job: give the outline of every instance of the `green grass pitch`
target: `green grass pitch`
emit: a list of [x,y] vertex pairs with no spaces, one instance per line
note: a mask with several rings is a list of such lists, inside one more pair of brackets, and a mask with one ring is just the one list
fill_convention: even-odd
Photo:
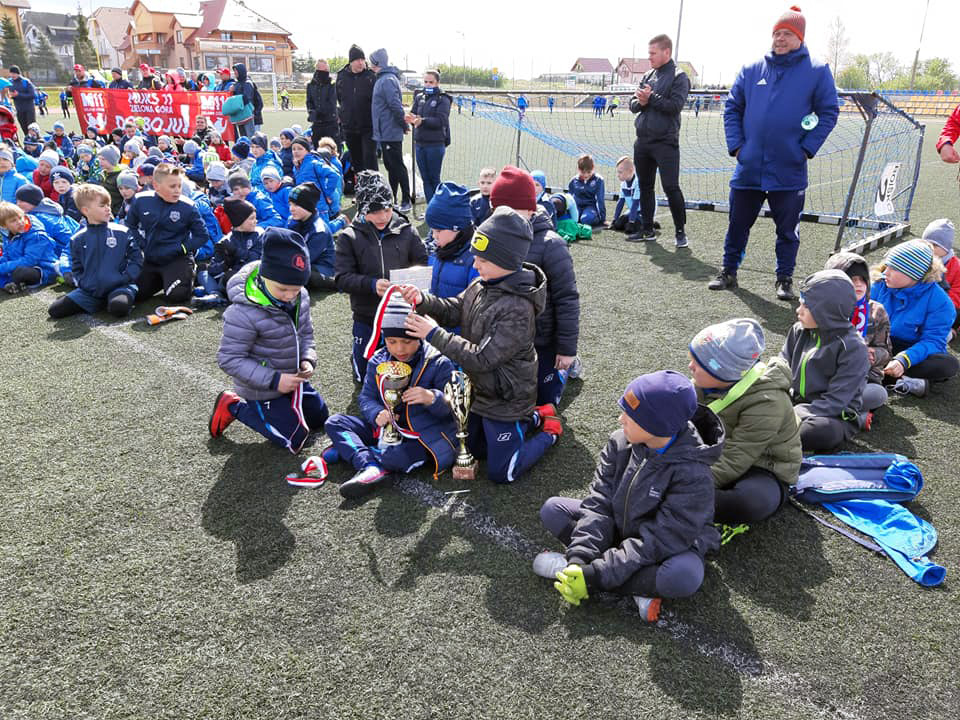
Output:
[[[878,412],[873,432],[859,435],[851,448],[902,452],[917,460],[927,485],[910,509],[933,522],[941,535],[934,559],[949,569],[943,588],[922,590],[894,566],[789,508],[737,538],[709,561],[704,586],[691,600],[665,602],[661,624],[645,626],[628,603],[600,597],[573,609],[529,569],[533,551],[557,546],[540,527],[537,509],[550,494],[583,495],[606,437],[616,426],[618,393],[637,373],[686,366],[686,344],[704,324],[735,316],[757,316],[767,332],[768,353],[778,352],[794,309],[774,299],[772,223],[758,220],[736,293],[710,293],[706,288],[721,253],[726,216],[693,212],[688,224],[691,251],[675,252],[664,212],[665,241],[637,247],[608,231],[571,247],[582,297],[581,349],[587,377],[571,384],[562,408],[567,430],[556,448],[513,488],[418,475],[360,502],[341,502],[335,484],[349,475],[341,465],[319,491],[294,490],[282,480],[297,462],[237,423],[218,442],[207,439],[206,422],[216,391],[228,383],[214,361],[222,324],[219,311],[152,328],[98,318],[48,322],[45,308],[60,289],[1,300],[0,485],[4,499],[0,525],[0,718],[531,718],[556,717],[665,718],[948,718],[960,704],[955,661],[960,631],[954,574],[960,563],[960,484],[956,476],[959,382],[945,383],[924,400],[898,399]],[[316,295],[311,305],[320,362],[317,385],[335,411],[356,406],[348,365],[350,317],[346,296]],[[934,217],[959,217],[956,169],[940,163],[932,149],[942,121],[928,125],[920,185],[911,217],[916,234]],[[820,268],[833,244],[835,228],[803,225],[798,277]],[[303,114],[267,114],[271,134]],[[473,166],[499,163],[476,147]],[[467,487],[472,492],[453,501],[443,492]]]

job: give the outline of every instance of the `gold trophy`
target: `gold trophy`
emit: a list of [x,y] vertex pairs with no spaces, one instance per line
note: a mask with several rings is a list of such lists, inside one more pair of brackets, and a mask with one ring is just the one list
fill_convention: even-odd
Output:
[[477,462],[468,450],[466,444],[469,413],[472,402],[472,384],[467,374],[461,371],[453,371],[451,375],[451,379],[444,387],[444,399],[450,407],[456,421],[458,429],[457,436],[460,447],[452,471],[453,479],[458,480],[472,480],[476,478]]
[[380,442],[384,445],[395,446],[401,444],[402,440],[396,427],[395,408],[399,403],[402,393],[409,383],[412,375],[412,369],[409,364],[397,361],[387,361],[379,364],[376,369],[378,385],[384,404],[390,415],[390,422],[382,428]]

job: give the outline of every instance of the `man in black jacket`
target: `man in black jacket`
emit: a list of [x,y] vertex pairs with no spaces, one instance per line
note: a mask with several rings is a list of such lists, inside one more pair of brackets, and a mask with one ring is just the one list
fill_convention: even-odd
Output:
[[13,101],[18,121],[25,136],[28,126],[36,121],[35,106],[36,88],[30,80],[22,75],[19,66],[13,65],[9,68],[10,84],[8,91]]
[[628,241],[647,241],[656,239],[653,222],[656,202],[654,186],[658,168],[674,223],[676,236],[676,248],[686,248],[688,244],[684,229],[686,220],[685,201],[679,183],[679,140],[680,114],[689,93],[690,83],[685,73],[679,70],[672,58],[672,41],[668,36],[660,34],[651,39],[648,48],[648,55],[652,69],[645,75],[630,103],[630,110],[637,114],[635,125],[637,137],[634,148],[634,160],[640,188],[642,228],[639,233],[627,236]]
[[337,116],[337,103],[336,90],[330,78],[329,66],[326,60],[317,60],[315,73],[306,90],[306,106],[308,113],[308,120],[312,125],[312,138],[315,148],[322,137],[332,137],[339,146],[340,138],[339,124]]
[[376,75],[367,66],[363,50],[354,44],[349,50],[348,63],[337,74],[336,91],[341,129],[351,155],[351,161],[357,172],[364,170],[379,171],[375,144],[372,138],[372,98]]

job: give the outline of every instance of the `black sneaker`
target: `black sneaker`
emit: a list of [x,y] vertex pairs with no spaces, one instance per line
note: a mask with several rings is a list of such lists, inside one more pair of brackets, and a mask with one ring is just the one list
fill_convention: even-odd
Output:
[[3,286],[3,290],[7,293],[13,295],[21,293],[26,287],[22,284],[14,282],[9,282]]
[[793,278],[789,276],[782,276],[777,278],[776,285],[776,294],[778,299],[784,301],[792,301],[797,299],[797,297],[793,291]]
[[737,288],[738,284],[737,278],[735,274],[730,273],[725,270],[721,270],[714,280],[710,281],[708,288],[712,290],[721,290]]
[[675,247],[678,249],[688,248],[689,246],[688,239],[685,232],[681,231],[676,234],[675,239]]
[[655,241],[657,237],[656,231],[652,229],[648,229],[625,236],[626,241],[631,242],[644,242]]

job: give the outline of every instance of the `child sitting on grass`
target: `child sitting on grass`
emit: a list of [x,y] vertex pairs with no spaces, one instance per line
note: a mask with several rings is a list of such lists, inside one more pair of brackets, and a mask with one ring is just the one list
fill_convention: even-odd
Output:
[[930,382],[944,381],[956,375],[960,367],[957,358],[948,352],[946,342],[957,313],[948,295],[938,284],[943,276],[944,268],[939,258],[934,254],[931,244],[922,240],[911,240],[890,249],[877,270],[882,274],[871,286],[871,296],[884,305],[890,320],[893,357],[883,370],[888,382],[894,382],[894,391],[921,397],[927,394]]
[[83,221],[83,217],[77,208],[73,198],[73,188],[76,181],[75,172],[64,166],[59,166],[51,172],[52,182],[55,190],[58,194],[58,201],[63,211],[63,215],[79,224]]
[[479,226],[489,216],[491,208],[489,198],[492,187],[498,173],[494,168],[484,168],[480,170],[478,181],[479,193],[474,194],[470,200],[470,204],[474,226]]
[[[403,286],[404,299],[425,315],[411,314],[406,319],[407,334],[427,341],[464,370],[473,382],[474,396],[468,423],[469,445],[474,457],[486,457],[488,477],[495,483],[512,483],[532,467],[562,435],[562,425],[553,405],[536,408],[537,357],[534,345],[536,315],[544,308],[547,278],[538,267],[524,263],[533,235],[529,222],[508,207],[499,207],[476,231],[471,244],[479,277],[458,296],[444,299],[425,294],[413,286]],[[527,432],[541,425],[544,432],[526,438]],[[443,328],[461,326],[460,336]]]
[[124,170],[117,176],[117,188],[123,199],[122,207],[116,217],[116,221],[124,222],[134,198],[141,189],[138,173],[130,170]]
[[231,304],[223,314],[224,329],[217,357],[219,366],[233,378],[236,392],[224,391],[217,396],[209,423],[209,434],[217,439],[234,420],[239,420],[275,444],[295,454],[301,450],[310,434],[322,431],[329,414],[323,398],[309,383],[317,364],[308,293],[305,287],[310,274],[309,256],[301,238],[293,230],[270,228],[263,233],[263,258],[244,266],[227,284],[227,294]]
[[764,331],[754,319],[742,318],[711,325],[698,332],[689,345],[689,369],[700,400],[721,419],[725,430],[723,449],[719,459],[710,468],[715,484],[715,521],[730,525],[758,522],[770,516],[780,508],[786,497],[785,488],[797,482],[802,456],[799,426],[790,396],[792,377],[789,365],[777,356],[765,364],[760,360],[765,348]]
[[605,193],[605,186],[603,177],[594,172],[594,162],[590,154],[582,154],[577,159],[578,175],[571,179],[568,185],[568,190],[575,200],[578,210],[579,222],[594,227],[604,225],[606,218]]
[[947,218],[932,221],[925,229],[921,239],[931,243],[934,253],[944,265],[944,276],[940,286],[947,292],[957,314],[948,337],[948,343],[952,341],[960,324],[960,262],[954,254],[953,249],[955,231],[953,223]]
[[804,453],[832,452],[853,436],[859,426],[863,392],[869,368],[868,352],[863,340],[850,321],[856,302],[856,293],[849,277],[840,270],[823,270],[807,277],[802,286],[801,302],[796,311],[798,319],[787,335],[781,355],[789,364],[792,374],[792,397],[800,424],[800,435]]
[[0,288],[11,295],[21,293],[29,287],[47,284],[53,281],[57,274],[57,258],[54,241],[44,230],[39,223],[34,224],[22,209],[13,203],[0,202],[0,228],[10,233],[3,243],[3,253],[0,257]]
[[677,372],[661,371],[637,377],[629,384],[619,402],[621,429],[613,433],[601,454],[588,495],[583,501],[565,497],[550,497],[539,510],[542,524],[567,547],[565,553],[543,552],[534,559],[533,570],[538,576],[558,580],[553,585],[567,602],[577,606],[592,593],[604,591],[633,596],[642,618],[652,623],[658,619],[662,599],[687,597],[697,592],[704,578],[704,554],[719,547],[719,535],[714,526],[714,482],[709,467],[720,456],[724,440],[724,426],[713,412],[697,404],[696,393],[689,381]]
[[82,312],[95,313],[106,307],[110,314],[120,318],[128,315],[137,292],[136,284],[143,262],[143,254],[137,238],[122,225],[111,222],[110,195],[101,185],[81,184],[75,191],[75,201],[86,222],[86,227],[74,235],[71,241],[72,276],[77,288],[52,303],[48,310],[50,317],[57,319],[67,317]]
[[550,198],[550,194],[546,191],[547,183],[545,172],[541,170],[535,170],[530,173],[533,179],[537,203],[539,207],[543,208],[549,217],[554,229],[556,229],[556,209]]
[[335,258],[336,252],[331,230],[324,216],[317,210],[322,196],[322,190],[312,181],[297,186],[289,192],[288,211],[290,218],[287,226],[302,236],[308,249],[311,261],[311,273],[308,285],[310,290],[336,290],[335,271]]
[[[414,309],[394,290],[385,294],[377,311],[385,346],[376,351],[368,364],[363,386],[358,399],[361,417],[340,414],[334,415],[326,422],[325,430],[333,445],[323,456],[327,460],[341,459],[352,464],[357,473],[340,487],[340,494],[348,498],[361,497],[387,481],[393,473],[408,473],[425,464],[432,465],[435,478],[441,471],[452,466],[456,451],[454,444],[457,431],[450,408],[443,398],[443,390],[455,368],[452,362],[431,346],[407,335],[404,327],[406,318]],[[404,363],[412,368],[409,385],[405,388],[393,416],[386,407],[378,385],[377,366],[393,361]],[[392,423],[401,431],[399,445],[378,444],[385,427]]]
[[616,169],[618,179],[621,183],[619,197],[610,227],[614,230],[630,235],[640,230],[640,192],[638,179],[632,159],[623,155],[617,162]]
[[284,183],[280,174],[276,168],[272,166],[268,166],[262,170],[260,177],[264,192],[271,201],[275,209],[285,223],[289,222],[290,217],[289,202],[289,197],[292,186],[288,183]]
[[430,293],[442,298],[459,295],[477,276],[470,244],[474,234],[474,229],[467,187],[446,181],[438,186],[426,210],[425,221],[431,231],[435,245],[435,252],[428,258],[433,270]]
[[[120,165],[120,153],[116,146],[111,144],[99,149],[98,158],[102,175],[100,181],[111,197],[111,208],[115,218],[123,206],[123,198],[118,189],[118,176],[123,169]],[[95,181],[90,177],[91,182]]]
[[262,259],[264,229],[257,226],[255,208],[247,201],[229,197],[224,203],[224,209],[233,229],[215,244],[213,257],[209,265],[208,272],[210,279],[216,283],[216,289],[218,293],[225,296],[228,282],[235,274],[247,264]]

